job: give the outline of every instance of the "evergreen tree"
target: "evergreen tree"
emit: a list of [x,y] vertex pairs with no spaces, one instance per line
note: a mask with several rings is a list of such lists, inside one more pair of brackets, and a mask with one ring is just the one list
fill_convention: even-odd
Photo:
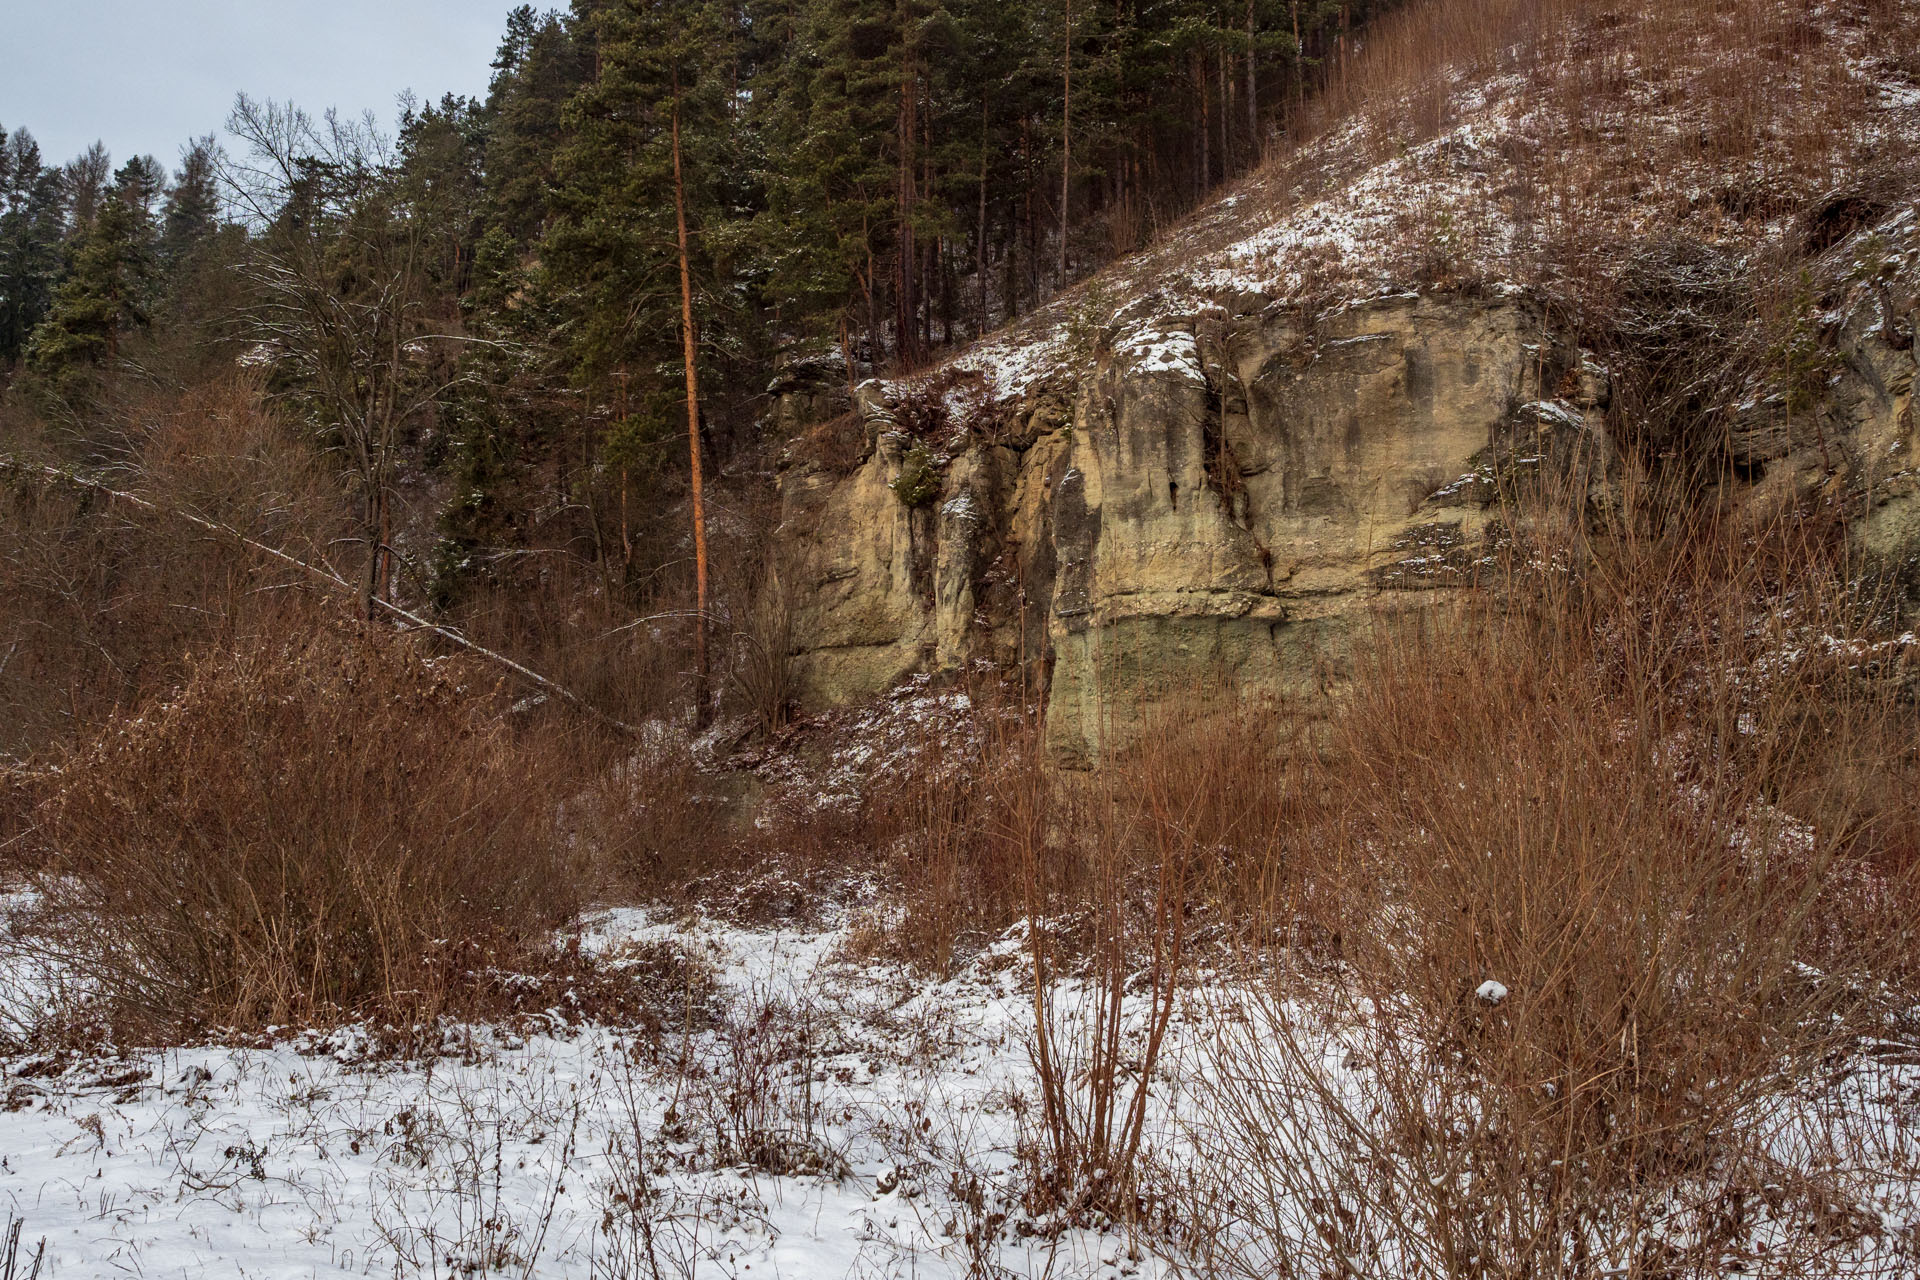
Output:
[[20,129],[7,138],[0,130],[0,368],[19,360],[29,338],[51,307],[54,283],[61,265],[62,211],[60,171],[42,166],[38,147],[28,130]]
[[739,312],[734,241],[728,234],[729,213],[745,200],[733,164],[733,118],[729,102],[732,41],[736,32],[723,5],[693,1],[623,0],[600,7],[580,6],[596,47],[599,74],[576,94],[568,108],[569,139],[554,160],[552,223],[541,243],[540,260],[563,313],[566,344],[578,382],[604,386],[617,369],[671,398],[681,376],[681,307],[675,206],[673,127],[676,116],[704,353],[727,347],[730,318]]
[[759,238],[774,270],[770,284],[786,315],[797,321],[822,321],[844,337],[850,326],[862,332],[875,353],[885,348],[894,260],[912,194],[904,185],[900,128],[908,61],[902,21],[911,0],[811,0],[795,27],[785,87],[790,99],[776,114],[780,133],[769,141],[768,207]]
[[61,177],[68,217],[68,236],[75,241],[89,230],[102,204],[112,166],[109,154],[103,143],[96,141],[82,155],[62,166]]
[[212,135],[196,139],[183,149],[182,162],[167,193],[162,219],[159,257],[169,272],[178,269],[185,259],[213,233],[219,222],[216,143]]
[[555,217],[541,256],[563,298],[576,377],[590,389],[618,378],[623,401],[630,375],[644,407],[615,425],[617,450],[666,444],[676,400],[690,464],[698,673],[695,703],[703,720],[708,711],[707,574],[700,364],[729,345],[729,323],[739,312],[726,215],[744,198],[734,182],[737,12],[722,3],[624,0],[575,10],[593,37],[598,73],[568,107],[573,136],[556,161]]
[[99,201],[98,211],[75,243],[69,268],[54,294],[50,315],[34,330],[28,346],[28,361],[70,394],[77,386],[77,377],[88,368],[117,355],[125,334],[148,323],[157,283],[157,232],[151,211],[160,187],[159,166],[149,158],[137,157],[119,170]]
[[454,496],[441,514],[441,544],[435,556],[433,587],[436,603],[444,607],[488,564],[491,547],[525,544],[552,488],[542,483],[541,468],[553,461],[560,441],[579,432],[579,397],[563,394],[569,376],[560,352],[563,317],[537,253],[550,221],[554,164],[567,139],[562,113],[591,70],[586,40],[562,17],[522,5],[510,13],[486,100],[474,113],[469,135],[478,139],[479,206],[469,269],[464,273],[461,309],[467,331],[484,340],[469,346],[461,356],[464,375],[449,397],[445,417],[447,447],[440,457]]
[[522,5],[509,16],[508,30],[493,65],[494,73],[484,111],[488,122],[484,161],[489,226],[499,229],[514,261],[541,237],[549,215],[548,190],[553,180],[553,165],[567,138],[562,118],[567,104],[591,77],[592,65],[585,40],[558,14],[536,15],[531,5]]
[[167,182],[165,171],[156,158],[149,155],[135,155],[114,176],[112,194],[133,206],[145,224],[152,229],[157,207],[166,190]]
[[448,94],[438,104],[416,109],[410,103],[401,116],[397,194],[410,215],[429,229],[430,274],[454,297],[466,287],[481,229],[484,183],[483,166],[488,125],[485,109],[472,99]]

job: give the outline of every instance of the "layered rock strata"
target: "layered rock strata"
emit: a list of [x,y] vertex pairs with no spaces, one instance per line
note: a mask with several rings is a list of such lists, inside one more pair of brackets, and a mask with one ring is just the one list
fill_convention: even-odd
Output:
[[[1605,503],[1613,450],[1606,431],[1608,376],[1586,354],[1557,339],[1539,310],[1516,290],[1473,296],[1389,295],[1314,316],[1255,297],[1194,316],[1116,322],[1090,338],[1066,371],[1007,401],[985,405],[961,378],[902,387],[869,381],[850,393],[795,377],[778,386],[782,414],[816,420],[835,412],[845,440],[834,459],[797,446],[782,473],[781,571],[793,607],[795,683],[809,706],[850,705],[876,697],[913,672],[953,672],[977,663],[1022,670],[1045,695],[1048,751],[1057,765],[1082,768],[1133,737],[1158,703],[1203,692],[1303,693],[1335,680],[1353,628],[1383,609],[1415,605],[1470,578],[1522,481],[1543,476],[1578,496]],[[1860,543],[1887,563],[1910,562],[1920,544],[1920,476],[1914,466],[1914,295],[1903,271],[1845,283],[1843,304],[1821,319],[1831,366],[1818,413],[1789,413],[1784,398],[1756,397],[1728,446],[1752,478],[1751,489],[1846,487],[1857,507]]]

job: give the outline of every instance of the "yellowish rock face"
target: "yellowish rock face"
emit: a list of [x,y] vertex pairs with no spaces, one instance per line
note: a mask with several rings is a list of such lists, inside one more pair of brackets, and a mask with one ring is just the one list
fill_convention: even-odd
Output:
[[[1311,693],[1334,681],[1354,629],[1383,609],[1417,606],[1469,579],[1517,486],[1543,475],[1603,498],[1614,459],[1605,427],[1608,376],[1582,353],[1554,340],[1537,311],[1518,294],[1469,297],[1403,294],[1353,305],[1307,321],[1291,307],[1111,327],[1069,376],[1028,395],[1042,409],[1004,414],[1007,430],[910,440],[875,382],[855,395],[869,441],[862,461],[845,475],[796,464],[783,475],[784,522],[776,546],[795,607],[796,676],[802,699],[813,706],[848,705],[876,697],[912,672],[1023,665],[1047,695],[1047,743],[1055,763],[1079,768],[1132,739],[1162,700]],[[1874,494],[1859,534],[1876,554],[1893,558],[1920,550],[1920,486],[1913,483],[1913,351],[1890,349],[1865,320],[1853,342],[1861,374],[1836,390],[1826,426],[1768,420],[1763,407],[1738,445],[1774,485],[1822,482],[1819,444]],[[937,499],[909,507],[895,485],[914,447],[934,452],[942,469]]]

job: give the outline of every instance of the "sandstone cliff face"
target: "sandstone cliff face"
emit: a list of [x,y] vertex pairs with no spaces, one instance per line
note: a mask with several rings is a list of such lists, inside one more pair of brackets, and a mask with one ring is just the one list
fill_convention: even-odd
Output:
[[1854,535],[1871,558],[1897,569],[1906,580],[1910,600],[1920,596],[1920,432],[1916,432],[1915,389],[1920,360],[1914,336],[1920,328],[1920,211],[1918,207],[1897,218],[1880,244],[1858,268],[1846,304],[1829,315],[1835,320],[1834,347],[1837,359],[1831,399],[1815,440],[1788,441],[1800,469],[1834,466],[1836,482],[1849,486],[1861,514]]
[[[1287,313],[1204,317],[1187,330],[1123,334],[1090,378],[1078,404],[1067,469],[1054,493],[1054,546],[1059,567],[1049,628],[1055,661],[1049,701],[1049,747],[1063,764],[1092,762],[1106,742],[1127,740],[1154,703],[1219,677],[1253,693],[1308,690],[1344,647],[1344,632],[1385,593],[1429,590],[1453,583],[1487,521],[1495,456],[1522,407],[1540,401],[1542,382],[1560,372],[1537,316],[1517,299],[1432,299],[1409,295],[1354,306],[1312,326]],[[1583,430],[1579,411],[1556,406],[1547,430]]]
[[[1514,479],[1543,472],[1603,499],[1613,452],[1604,426],[1608,379],[1584,354],[1557,340],[1534,305],[1512,290],[1487,296],[1388,295],[1315,317],[1253,297],[1183,318],[1119,318],[1075,352],[1068,369],[980,420],[906,421],[903,389],[869,381],[855,395],[861,443],[852,469],[834,470],[796,455],[783,472],[782,574],[794,607],[796,685],[808,705],[848,705],[878,696],[911,672],[950,672],[978,662],[1025,670],[1046,696],[1048,749],[1057,765],[1084,768],[1133,736],[1157,702],[1212,690],[1241,696],[1314,690],[1334,675],[1354,627],[1381,608],[1412,606],[1468,580]],[[1818,415],[1758,402],[1734,446],[1755,480],[1752,492],[1842,486],[1857,504],[1860,543],[1887,562],[1911,561],[1920,544],[1920,473],[1914,469],[1914,295],[1886,279],[1851,288],[1843,309],[1827,318],[1832,382]],[[930,460],[939,466],[937,483],[918,483]]]
[[[783,570],[795,608],[796,678],[804,700],[822,706],[871,699],[913,671],[1024,663],[1048,691],[1050,750],[1062,765],[1090,764],[1106,742],[1126,740],[1157,700],[1224,677],[1246,692],[1311,688],[1323,658],[1338,655],[1344,630],[1385,593],[1433,591],[1456,582],[1487,519],[1500,452],[1542,433],[1599,438],[1575,405],[1539,405],[1543,386],[1565,372],[1535,313],[1519,298],[1438,299],[1406,294],[1349,308],[1312,324],[1284,308],[1115,327],[1100,337],[1068,406],[1057,391],[1029,397],[991,437],[917,442],[901,428],[885,387],[869,382],[855,398],[867,445],[850,474],[799,461],[783,472]],[[952,448],[937,495],[911,507],[900,492],[915,450]]]

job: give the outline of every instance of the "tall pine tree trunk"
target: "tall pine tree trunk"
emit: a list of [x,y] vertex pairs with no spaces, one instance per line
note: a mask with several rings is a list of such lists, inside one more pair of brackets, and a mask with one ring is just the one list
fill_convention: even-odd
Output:
[[1257,165],[1261,158],[1258,118],[1257,93],[1257,65],[1255,0],[1248,0],[1246,22],[1247,52],[1246,81],[1249,160],[1250,165]]
[[1024,116],[1021,125],[1023,211],[1023,227],[1026,238],[1025,276],[1026,294],[1030,299],[1036,297],[1039,254],[1037,226],[1033,202],[1035,179],[1030,123]]
[[1340,8],[1339,19],[1338,54],[1339,92],[1344,99],[1347,83],[1347,64],[1349,44],[1348,38],[1350,5],[1343,3]]
[[1196,50],[1192,58],[1197,100],[1200,113],[1199,128],[1198,179],[1194,202],[1204,200],[1212,179],[1211,147],[1212,129],[1207,67],[1203,51]]
[[704,729],[709,717],[710,664],[708,646],[708,556],[705,519],[695,327],[692,300],[690,257],[680,137],[680,87],[677,67],[673,75],[671,138],[682,307],[682,324],[691,469],[691,491],[696,573],[696,645],[697,651],[696,724]]
[[1063,144],[1060,215],[1060,237],[1058,261],[1058,282],[1063,287],[1067,276],[1070,182],[1071,176],[1072,30],[1073,19],[1072,0],[1066,0],[1064,28]]
[[915,308],[914,287],[916,254],[911,220],[913,145],[911,129],[910,69],[902,82],[897,124],[899,154],[896,184],[896,235],[894,339],[897,357],[903,369],[911,369],[915,364]]
[[1291,5],[1292,31],[1294,42],[1293,75],[1297,109],[1304,103],[1304,76],[1303,72],[1304,50],[1301,41],[1300,14],[1299,10],[1300,0],[1292,0]]
[[[916,294],[919,275],[919,258],[912,218],[918,194],[915,189],[916,135],[915,95],[917,74],[915,54],[910,42],[904,53],[896,125],[898,160],[896,187],[895,347],[899,363],[906,370],[920,363],[917,338],[919,300]],[[909,17],[903,4],[899,16],[903,41],[912,41]]]
[[981,143],[981,166],[979,192],[977,242],[980,315],[977,332],[984,334],[989,326],[988,249],[988,191],[989,169],[989,105],[983,97]]
[[1231,95],[1233,84],[1224,39],[1217,45],[1218,83],[1218,148],[1222,181],[1227,180],[1231,176],[1232,158],[1230,131],[1232,112]]
[[[933,330],[936,283],[940,262],[941,236],[936,233],[932,241],[921,246],[919,263],[920,275],[917,293],[920,306],[920,351],[928,354],[933,349]],[[930,111],[923,113],[915,108],[920,130],[919,151],[921,168],[918,192],[932,192],[934,188],[932,156],[934,151]]]

